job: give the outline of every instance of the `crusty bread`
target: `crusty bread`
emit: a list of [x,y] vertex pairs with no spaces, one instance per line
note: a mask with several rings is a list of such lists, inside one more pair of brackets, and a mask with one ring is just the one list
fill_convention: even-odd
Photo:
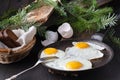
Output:
[[43,6],[39,8],[38,8],[34,10],[33,10],[26,15],[26,18],[27,22],[38,22],[43,23],[47,21],[48,19],[48,18],[52,12],[54,8],[55,7],[49,6]]
[[20,46],[21,45],[17,42],[15,41],[19,38],[11,31],[13,30],[7,29],[3,30],[1,30],[0,33],[0,41],[4,43],[4,44],[10,48],[12,48]]

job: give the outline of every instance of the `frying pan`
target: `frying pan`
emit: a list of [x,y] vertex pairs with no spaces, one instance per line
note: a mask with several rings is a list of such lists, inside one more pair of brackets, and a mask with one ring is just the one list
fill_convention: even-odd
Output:
[[72,41],[73,42],[83,41],[88,42],[101,46],[105,48],[102,52],[103,52],[104,56],[102,58],[96,59],[91,61],[93,65],[92,69],[84,70],[80,71],[82,70],[74,71],[70,71],[60,70],[50,67],[43,63],[42,65],[47,68],[49,72],[56,74],[57,72],[57,74],[68,75],[77,76],[82,73],[84,72],[88,72],[89,71],[94,70],[103,66],[110,62],[113,56],[113,50],[106,44],[100,41],[89,39],[91,40],[67,40],[59,41],[48,46],[43,48],[39,53],[39,58],[41,53],[45,48],[52,47],[66,51],[64,50],[68,47],[74,46],[72,45]]

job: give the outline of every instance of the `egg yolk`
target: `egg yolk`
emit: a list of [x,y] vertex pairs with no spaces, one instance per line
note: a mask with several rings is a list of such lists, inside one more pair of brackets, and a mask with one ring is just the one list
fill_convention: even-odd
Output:
[[79,42],[75,44],[75,47],[80,48],[88,48],[89,46],[90,45],[85,42]]
[[71,61],[67,63],[66,64],[66,68],[69,69],[73,70],[74,69],[79,69],[84,65],[78,61]]
[[45,54],[48,55],[56,54],[58,51],[56,48],[46,48],[44,51]]

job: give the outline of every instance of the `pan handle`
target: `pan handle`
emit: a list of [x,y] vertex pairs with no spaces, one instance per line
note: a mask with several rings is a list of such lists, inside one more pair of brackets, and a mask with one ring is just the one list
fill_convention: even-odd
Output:
[[101,41],[102,43],[104,36],[104,34],[100,33],[96,33],[92,35],[91,38],[93,40]]

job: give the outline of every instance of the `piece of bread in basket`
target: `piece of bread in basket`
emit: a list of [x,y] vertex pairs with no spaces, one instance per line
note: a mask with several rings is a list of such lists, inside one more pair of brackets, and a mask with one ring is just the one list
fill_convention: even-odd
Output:
[[15,62],[20,60],[27,56],[31,50],[34,45],[36,41],[36,40],[35,36],[31,42],[28,42],[30,43],[26,45],[20,49],[16,50],[17,51],[13,51],[10,49],[3,49],[5,48],[2,49],[1,47],[0,52],[0,63],[5,64],[7,64]]
[[[36,32],[36,28],[34,27],[30,27],[28,31],[23,33],[23,34],[18,37],[15,33],[15,31],[13,33],[13,31],[8,29],[2,30],[0,32],[0,63],[5,64],[13,63],[14,62],[18,61],[22,59],[29,54],[30,51],[35,44],[36,40],[35,36],[34,36]],[[29,35],[30,36],[32,35],[29,33],[34,32],[31,34],[33,34],[30,40],[27,39]],[[16,30],[17,33],[18,31],[18,34],[20,30]],[[22,41],[22,44],[18,42],[21,41]]]

